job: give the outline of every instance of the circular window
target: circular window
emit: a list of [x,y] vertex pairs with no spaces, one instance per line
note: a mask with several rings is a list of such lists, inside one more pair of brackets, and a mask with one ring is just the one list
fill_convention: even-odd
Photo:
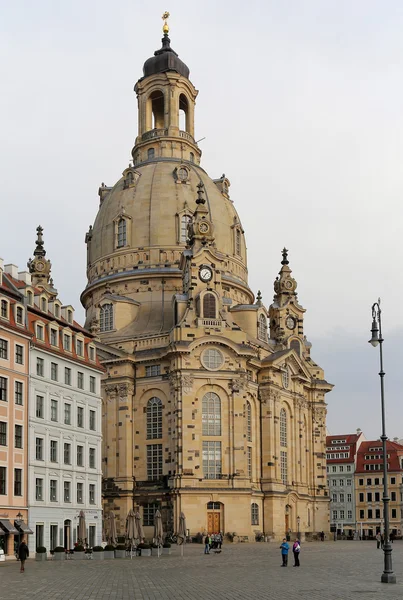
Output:
[[224,357],[222,353],[218,350],[214,348],[211,348],[204,351],[202,355],[202,363],[205,368],[211,370],[215,370],[220,369],[224,362]]
[[182,167],[181,166],[178,170],[178,177],[180,181],[186,181],[188,178],[188,172],[186,168]]

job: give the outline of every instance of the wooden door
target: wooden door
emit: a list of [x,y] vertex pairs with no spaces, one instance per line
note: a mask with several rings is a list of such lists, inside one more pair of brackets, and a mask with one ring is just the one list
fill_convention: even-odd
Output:
[[209,534],[213,533],[217,533],[221,531],[220,526],[220,513],[218,512],[208,512],[208,532]]
[[288,534],[290,528],[289,527],[289,514],[285,514],[285,533]]

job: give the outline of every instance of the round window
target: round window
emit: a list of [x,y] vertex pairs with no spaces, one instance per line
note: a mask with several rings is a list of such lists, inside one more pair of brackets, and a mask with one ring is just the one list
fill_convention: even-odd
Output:
[[211,348],[204,351],[202,355],[202,363],[205,368],[211,370],[215,370],[220,369],[224,362],[224,357],[222,353],[218,350],[214,348]]
[[180,181],[186,181],[188,178],[188,172],[186,168],[182,167],[178,169],[178,177]]

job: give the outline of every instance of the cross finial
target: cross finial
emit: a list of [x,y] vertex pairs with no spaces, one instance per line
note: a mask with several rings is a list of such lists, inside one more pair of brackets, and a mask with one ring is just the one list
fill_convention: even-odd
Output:
[[168,35],[169,31],[169,26],[167,21],[170,16],[170,13],[167,11],[165,11],[162,16],[162,18],[164,22],[163,28],[162,28],[164,35]]
[[282,251],[283,260],[281,262],[282,265],[287,265],[289,264],[288,257],[288,250],[284,247]]
[[205,204],[205,198],[203,197],[204,191],[204,184],[200,181],[198,185],[197,186],[198,190],[197,194],[198,196],[196,200],[196,204]]
[[37,234],[36,247],[34,253],[35,256],[45,256],[46,252],[43,247],[44,246],[43,235],[43,227],[39,225],[36,229]]
[[260,305],[262,302],[262,295],[260,290],[258,290],[256,298],[256,304]]

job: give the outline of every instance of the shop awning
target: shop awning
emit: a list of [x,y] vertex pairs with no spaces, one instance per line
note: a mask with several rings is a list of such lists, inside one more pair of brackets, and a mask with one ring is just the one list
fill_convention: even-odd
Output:
[[25,534],[33,534],[33,532],[27,524],[22,520],[16,520],[15,523],[16,528],[22,533]]
[[0,526],[4,531],[7,534],[19,534],[19,530],[15,528],[8,519],[0,519]]

